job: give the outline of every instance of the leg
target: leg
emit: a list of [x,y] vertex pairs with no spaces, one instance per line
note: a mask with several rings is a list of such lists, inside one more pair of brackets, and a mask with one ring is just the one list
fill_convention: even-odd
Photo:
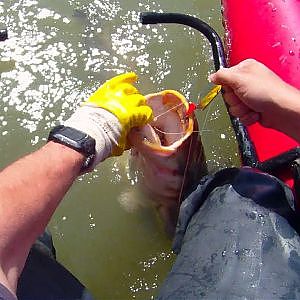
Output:
[[56,261],[55,256],[55,250],[50,233],[47,230],[43,235],[42,234],[32,247],[29,254],[24,268],[18,283],[17,296],[19,300],[41,300],[39,299],[48,300],[60,299],[67,300],[92,300],[92,297],[86,289],[72,274]]
[[300,241],[297,231],[296,215],[289,203],[293,198],[291,192],[276,178],[247,169],[229,169],[221,171],[198,186],[197,190],[184,201],[181,208],[174,245],[174,249],[178,254],[176,262],[161,289],[158,299],[296,299],[300,294]]

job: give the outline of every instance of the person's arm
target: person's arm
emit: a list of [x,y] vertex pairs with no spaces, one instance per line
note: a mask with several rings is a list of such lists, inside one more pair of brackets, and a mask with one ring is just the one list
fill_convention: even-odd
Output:
[[250,125],[258,121],[264,126],[278,130],[290,136],[300,142],[300,91],[285,82],[268,68],[262,64],[252,59],[248,59],[230,68],[222,69],[210,76],[210,78],[214,83],[222,85],[224,90],[224,99],[229,105],[229,109],[232,115],[239,118],[246,125]]
[[0,264],[1,268],[0,273],[0,282],[15,293],[18,276],[21,272],[30,248],[37,237],[43,232],[53,213],[67,191],[79,174],[85,158],[82,154],[67,147],[54,142],[50,142],[37,151],[15,162],[3,170],[0,174]]
[[[57,140],[56,142],[51,141],[37,151],[15,162],[3,170],[0,174],[0,282],[12,292],[16,293],[17,281],[24,265],[31,246],[37,237],[42,233],[63,197],[77,177],[82,171],[82,167],[86,157],[82,154],[64,145]],[[152,119],[152,109],[145,105],[146,100],[133,85],[137,78],[133,72],[115,77],[104,84],[79,108],[74,113],[65,123],[65,125],[88,135],[95,140],[95,157],[91,169],[111,155],[120,155],[128,146],[126,137],[130,129],[135,126],[143,126]]]

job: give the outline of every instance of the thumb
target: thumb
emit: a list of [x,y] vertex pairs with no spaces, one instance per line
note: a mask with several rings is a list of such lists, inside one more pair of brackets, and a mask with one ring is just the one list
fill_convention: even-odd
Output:
[[108,80],[103,84],[99,87],[102,88],[112,88],[112,89],[121,84],[125,83],[132,84],[136,82],[138,78],[136,74],[133,72],[128,72],[130,73],[125,73],[118,75],[115,76]]
[[143,105],[143,106],[136,107],[134,113],[134,117],[132,120],[132,127],[136,127],[143,126],[152,121],[153,119],[153,113],[152,109],[148,106],[147,105]]
[[238,85],[238,79],[235,72],[234,72],[232,68],[223,68],[212,74],[208,77],[209,81],[213,82],[214,84],[225,85],[230,87],[233,89],[235,89]]

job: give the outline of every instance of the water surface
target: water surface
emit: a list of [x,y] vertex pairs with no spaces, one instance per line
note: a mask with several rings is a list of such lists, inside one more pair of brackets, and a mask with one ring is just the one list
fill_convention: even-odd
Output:
[[[180,25],[146,26],[139,25],[139,13],[143,11],[162,11],[188,13],[206,21],[222,34],[219,0],[205,1],[156,0],[152,1],[70,0],[66,1],[56,0],[7,0],[0,2],[0,23],[8,27],[10,39],[0,45],[0,71],[1,75],[0,88],[0,143],[1,151],[0,166],[3,167],[17,158],[43,145],[51,127],[66,119],[102,82],[119,73],[134,71],[139,75],[138,87],[144,94],[165,89],[175,89],[181,91],[190,100],[196,99],[201,87],[205,85],[207,76],[213,69],[212,56],[208,42],[198,32]],[[156,295],[160,284],[170,269],[174,258],[170,250],[171,243],[165,235],[161,222],[153,209],[135,189],[136,179],[128,170],[128,153],[120,157],[107,160],[93,172],[79,178],[67,195],[51,221],[51,228],[59,260],[90,289],[96,299],[149,299]],[[211,172],[225,166],[230,166],[238,163],[234,137],[220,96],[207,110],[198,114],[208,165]]]

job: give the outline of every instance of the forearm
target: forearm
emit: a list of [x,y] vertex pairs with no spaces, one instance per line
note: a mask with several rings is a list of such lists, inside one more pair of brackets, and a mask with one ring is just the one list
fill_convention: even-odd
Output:
[[40,233],[42,233],[56,208],[71,185],[78,175],[84,159],[83,155],[67,147],[53,142],[49,142],[39,150],[17,161],[5,169],[0,174],[0,262],[4,276],[3,280],[7,279],[10,289],[14,290],[18,276],[22,269],[28,254],[30,247]]
[[258,121],[264,126],[272,128],[285,133],[300,142],[300,91],[295,88],[284,81],[278,76],[264,65],[253,59],[247,59],[230,68],[223,68],[209,77],[214,83],[223,85],[224,94],[224,98],[228,105],[232,115],[238,118],[247,126],[251,125]]
[[[44,147],[9,166],[0,173],[0,282],[11,290],[15,291],[18,277],[23,267],[31,246],[37,237],[44,229],[59,203],[75,179],[80,173],[85,157],[72,149],[50,141]],[[50,138],[71,146],[75,145],[88,157],[94,157],[90,168],[94,168],[97,164],[112,155],[119,155],[128,148],[127,135],[132,127],[143,126],[153,118],[152,109],[146,105],[146,98],[140,94],[133,84],[138,78],[133,72],[116,76],[106,82],[65,122],[64,126],[60,126],[51,131]]]
[[280,131],[288,135],[296,140],[300,143],[300,91],[290,86],[289,85],[282,94],[278,94],[275,102],[277,107],[273,110],[270,110],[269,114],[269,118],[272,122],[271,127]]

